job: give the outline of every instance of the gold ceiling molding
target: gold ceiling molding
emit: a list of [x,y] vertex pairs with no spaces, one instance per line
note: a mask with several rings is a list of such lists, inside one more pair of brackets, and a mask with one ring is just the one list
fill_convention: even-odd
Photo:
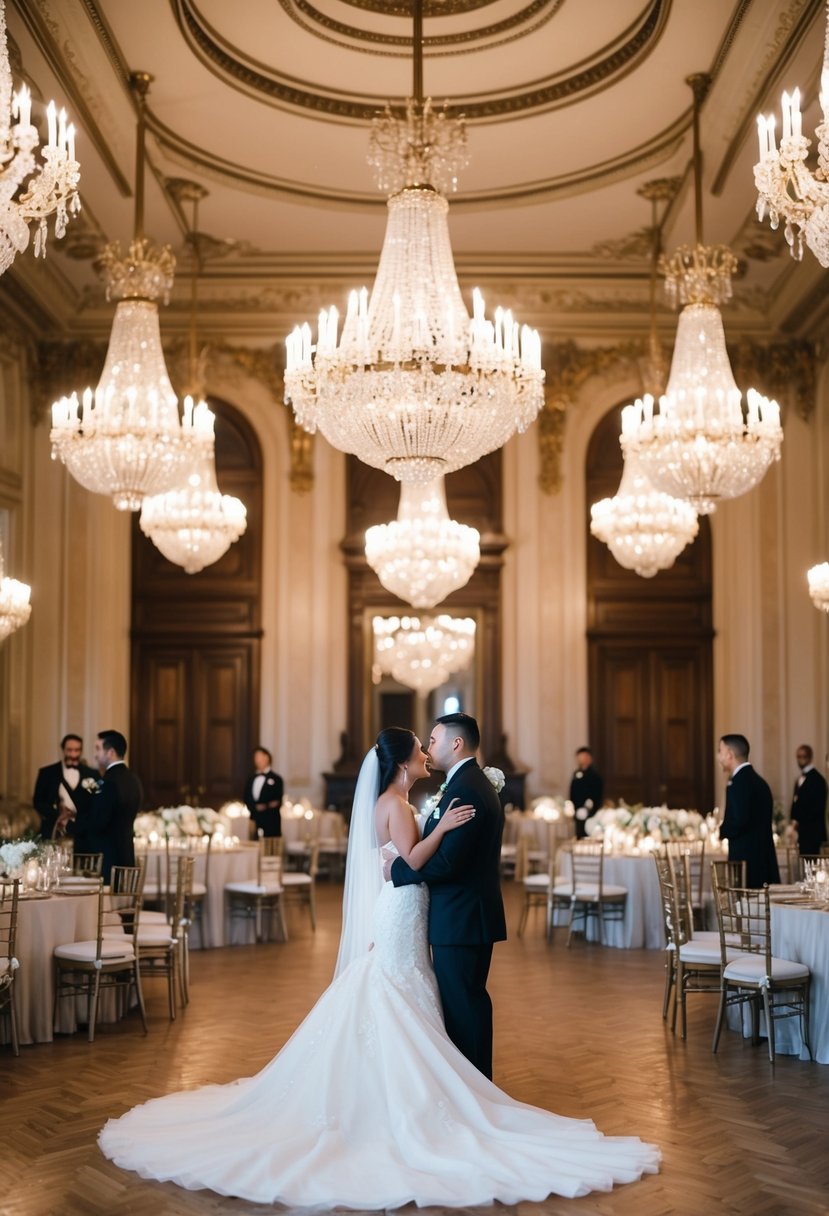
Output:
[[[671,7],[671,0],[649,0],[639,18],[611,48],[591,62],[576,65],[568,74],[538,82],[508,95],[483,95],[459,99],[447,107],[451,114],[463,113],[468,121],[499,119],[532,111],[555,109],[607,87],[612,80],[624,76],[649,54],[661,36]],[[368,124],[386,100],[333,91],[328,93],[301,86],[278,75],[261,63],[243,58],[218,35],[199,14],[192,0],[173,0],[175,15],[183,34],[204,65],[221,79],[241,91],[280,106],[304,109],[336,119]]]
[[[690,110],[648,142],[586,169],[554,177],[475,191],[466,191],[451,200],[453,212],[502,206],[531,205],[549,199],[571,197],[588,191],[600,184],[604,186],[652,169],[668,160],[679,148],[690,123]],[[234,186],[265,196],[276,195],[304,204],[311,203],[326,206],[385,209],[387,200],[377,192],[348,190],[321,185],[314,185],[276,176],[217,155],[182,137],[148,108],[146,112],[147,128],[174,163],[217,182],[229,182]]]
[[[423,45],[430,59],[466,54],[502,45],[531,35],[551,21],[565,0],[533,0],[529,4],[499,22],[475,29],[457,30],[451,34],[424,36]],[[350,49],[373,54],[387,55],[400,53],[407,58],[411,55],[411,35],[394,35],[354,26],[336,20],[305,0],[280,0],[283,10],[302,28],[325,41],[341,46],[345,38]],[[448,0],[446,5],[434,6],[431,13],[427,10],[425,17],[457,15],[471,9]],[[378,7],[372,10],[385,16],[404,17],[408,25],[411,21],[411,4],[382,9]],[[378,47],[403,48],[402,52],[388,50],[378,51]],[[369,46],[359,46],[360,41]]]
[[127,198],[132,196],[131,186],[122,172],[107,138],[95,116],[102,110],[100,94],[79,64],[76,50],[71,40],[63,37],[60,26],[52,13],[55,8],[54,0],[37,0],[33,3],[26,1],[16,6],[34,42],[59,81],[75,123],[85,139],[89,139],[100,156],[120,194]]
[[[745,143],[750,142],[757,115],[763,107],[764,99],[785,70],[812,24],[824,11],[824,0],[790,0],[788,6],[779,16],[777,26],[758,63],[754,78],[746,90],[741,117],[732,134],[715,174],[711,189],[713,196],[719,196],[723,193],[730,173]],[[746,5],[746,0],[741,1],[739,18]]]

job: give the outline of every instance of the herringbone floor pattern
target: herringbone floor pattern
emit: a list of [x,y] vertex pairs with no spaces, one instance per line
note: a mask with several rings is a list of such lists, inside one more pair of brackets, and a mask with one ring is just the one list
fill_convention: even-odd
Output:
[[[496,947],[491,986],[496,1010],[495,1081],[515,1097],[575,1117],[590,1117],[608,1134],[636,1134],[662,1146],[662,1173],[605,1195],[521,1205],[505,1216],[702,1216],[712,1212],[739,1216],[818,1216],[829,1212],[829,1069],[783,1057],[772,1070],[764,1050],[728,1033],[716,1057],[709,1050],[715,1003],[706,996],[691,997],[689,1038],[685,1045],[666,1030],[661,1020],[662,962],[657,952],[608,950],[578,942],[567,952],[561,936],[550,949],[539,926],[531,924],[526,936]],[[291,916],[289,943],[217,950],[194,956],[192,1004],[173,1026],[166,1020],[163,984],[148,985],[150,1033],[145,1039],[135,1018],[103,1029],[93,1046],[81,1035],[23,1049],[19,1061],[0,1048],[0,1212],[5,1216],[180,1216],[266,1213],[272,1209],[142,1180],[111,1165],[98,1152],[94,1137],[106,1118],[152,1096],[208,1081],[222,1082],[257,1071],[283,1043],[329,981],[338,938],[340,888],[320,886],[320,924],[315,935],[298,911]],[[510,927],[517,922],[516,891],[507,889]]]

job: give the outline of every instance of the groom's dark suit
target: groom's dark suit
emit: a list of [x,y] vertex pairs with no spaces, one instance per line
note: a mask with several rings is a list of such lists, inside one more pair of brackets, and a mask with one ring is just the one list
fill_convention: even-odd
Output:
[[[474,759],[467,760],[452,776],[437,807],[441,815],[455,798],[458,805],[471,804],[476,808],[475,818],[444,836],[435,854],[416,872],[400,857],[392,864],[391,877],[395,886],[426,882],[430,889],[429,938],[447,1033],[461,1052],[489,1079],[492,1074],[492,1006],[486,987],[493,942],[506,939],[506,927],[499,875],[504,816],[496,791]],[[433,831],[438,821],[431,815],[424,828],[424,838]]]
[[750,888],[758,888],[767,883],[780,883],[780,878],[773,837],[773,801],[770,787],[750,764],[744,764],[727,784],[725,814],[720,830],[720,838],[727,838],[729,843],[729,860],[744,860],[747,864],[747,883]]

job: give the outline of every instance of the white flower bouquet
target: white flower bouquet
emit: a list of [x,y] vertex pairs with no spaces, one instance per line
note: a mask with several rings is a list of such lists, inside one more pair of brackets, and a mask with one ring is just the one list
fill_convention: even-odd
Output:
[[17,840],[0,845],[0,864],[2,864],[2,871],[4,875],[12,876],[17,874],[27,860],[32,859],[40,854],[41,850],[37,843],[31,840]]
[[704,819],[698,812],[664,807],[630,807],[621,803],[618,807],[602,809],[586,820],[585,829],[587,837],[608,842],[611,847],[631,845],[635,847],[648,838],[655,842],[681,839],[697,840],[706,835],[703,831]]

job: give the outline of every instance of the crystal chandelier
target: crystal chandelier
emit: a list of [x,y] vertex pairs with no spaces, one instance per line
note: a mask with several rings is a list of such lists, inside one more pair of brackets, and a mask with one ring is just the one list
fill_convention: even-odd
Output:
[[467,583],[480,559],[480,537],[477,530],[450,519],[447,510],[443,476],[427,484],[402,482],[397,519],[387,524],[373,526],[366,530],[365,549],[367,562],[387,590],[417,608],[430,608]]
[[815,606],[825,612],[829,613],[829,563],[825,562],[808,569],[807,576],[810,596]]
[[144,498],[140,517],[141,530],[168,560],[192,574],[217,561],[246,529],[246,508],[238,498],[219,492],[215,469],[214,414],[203,399],[194,406],[192,396],[184,398],[185,426],[191,428],[190,454],[183,484],[178,488]]
[[[622,478],[616,495],[591,505],[591,533],[608,546],[619,564],[646,578],[672,566],[677,556],[698,534],[697,513],[688,502],[656,490],[642,470],[638,453],[630,452],[625,458]],[[638,192],[650,200],[652,212],[651,232],[653,240],[649,296],[650,327],[647,354],[639,366],[646,392],[658,394],[662,391],[667,370],[658,336],[656,321],[656,282],[660,244],[660,228],[657,211],[659,201],[668,201],[675,191],[671,180],[658,180],[647,184]]]
[[640,469],[638,454],[632,452],[626,457],[620,486],[615,497],[603,499],[591,506],[591,533],[608,546],[619,564],[647,579],[672,566],[676,558],[698,533],[697,515],[690,503],[656,490]]
[[467,162],[464,122],[434,110],[430,99],[422,99],[422,0],[414,0],[414,94],[402,112],[387,111],[374,122],[369,158],[381,189],[390,192],[385,240],[372,293],[352,291],[341,334],[336,307],[320,313],[316,344],[309,325],[297,326],[287,340],[285,396],[305,430],[319,430],[333,446],[403,481],[423,483],[471,463],[505,443],[516,430],[524,431],[544,404],[539,333],[515,322],[510,312],[496,309],[494,322],[486,320],[482,295],[475,289],[471,320],[457,282],[447,223],[448,203],[442,191],[455,187],[456,171]]
[[473,658],[476,625],[473,618],[457,618],[444,614],[431,618],[375,616],[373,620],[375,669],[379,675],[389,674],[400,683],[423,694],[430,692],[445,682],[449,676],[465,668]]
[[0,642],[26,623],[31,615],[30,595],[31,591],[29,586],[16,580],[5,576],[2,548],[0,546]]
[[94,395],[87,387],[80,400],[75,392],[52,405],[52,458],[60,458],[78,482],[92,492],[110,495],[119,510],[138,510],[145,496],[173,488],[187,462],[193,417],[180,422],[177,399],[168,376],[161,345],[158,312],[158,299],[168,303],[176,261],[168,245],[159,249],[143,236],[143,209],[145,98],[152,78],[148,73],[134,73],[131,79],[138,101],[135,234],[123,259],[118,241],[107,246],[100,260],[105,274],[107,299],[118,301],[104,369]]
[[[192,254],[189,349],[190,357],[190,384],[194,393],[184,398],[184,430],[191,430],[190,457],[176,488],[144,498],[139,522],[142,531],[168,560],[192,574],[217,561],[246,529],[246,507],[237,497],[220,493],[217,482],[215,464],[215,416],[204,400],[196,331],[197,284],[201,261],[197,220],[199,201],[208,193],[196,183],[187,183],[186,189],[179,190],[179,199],[188,198],[193,204],[193,217],[189,242]],[[194,406],[193,395],[198,399]]]
[[688,78],[694,93],[694,170],[696,213],[696,245],[680,247],[670,260],[662,260],[669,300],[684,306],[680,314],[668,386],[656,412],[651,394],[622,409],[622,446],[626,456],[635,451],[641,456],[641,467],[656,488],[691,503],[698,513],[711,514],[720,499],[739,497],[755,486],[779,455],[782,441],[779,406],[750,388],[747,394],[747,418],[743,414],[741,396],[729,363],[719,305],[731,297],[731,279],[737,260],[726,246],[704,246],[702,238],[702,202],[699,137],[699,108],[710,78],[698,75]]
[[[12,97],[12,78],[9,64],[4,0],[0,0],[0,276],[8,269],[17,255],[27,248],[30,236],[29,222],[36,223],[34,256],[45,256],[48,219],[53,213],[55,237],[62,238],[70,215],[81,210],[77,190],[81,168],[75,158],[75,129],[62,108],[58,115],[53,101],[47,107],[48,138],[42,153],[43,163],[38,167],[35,156],[39,143],[38,131],[31,123],[31,94],[25,83]],[[25,181],[23,194],[17,194]]]
[[811,141],[803,136],[799,89],[782,95],[782,132],[779,150],[775,143],[775,115],[757,115],[760,160],[754,167],[755,184],[758,192],[757,215],[761,222],[768,212],[771,228],[777,230],[781,217],[785,220],[784,234],[793,258],[802,260],[804,240],[822,267],[829,268],[829,3],[827,3],[827,23],[821,79],[820,98],[823,121],[816,128],[818,159],[814,174],[805,165]]

